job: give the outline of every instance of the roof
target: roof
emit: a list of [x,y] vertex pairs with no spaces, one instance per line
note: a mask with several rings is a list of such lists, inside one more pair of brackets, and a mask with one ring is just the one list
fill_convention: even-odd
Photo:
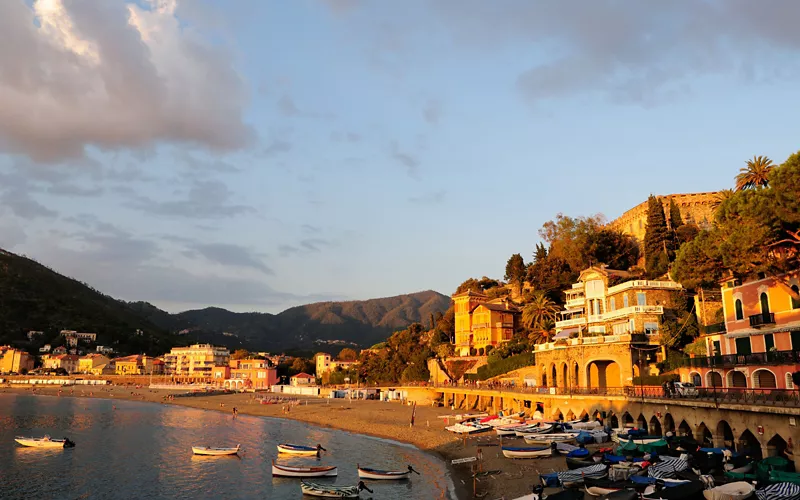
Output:
[[300,373],[290,378],[306,378],[310,379],[315,378],[314,376],[304,373]]
[[138,363],[142,361],[142,356],[140,355],[132,355],[124,357],[116,358],[113,360],[115,363],[126,362],[134,362]]
[[569,338],[570,334],[578,332],[578,328],[569,328],[561,331],[554,335],[553,339],[555,340],[560,339],[564,339]]
[[519,313],[521,311],[514,305],[499,304],[489,303],[481,303],[472,308],[471,312],[480,307],[485,307],[490,310],[494,311],[515,313]]
[[584,274],[590,271],[594,271],[607,276],[616,276],[624,278],[632,277],[633,275],[627,271],[608,268],[603,264],[602,265],[592,266],[580,272],[579,280],[582,280]]
[[451,297],[453,298],[463,296],[468,296],[487,297],[485,294],[468,289],[466,291],[452,295]]

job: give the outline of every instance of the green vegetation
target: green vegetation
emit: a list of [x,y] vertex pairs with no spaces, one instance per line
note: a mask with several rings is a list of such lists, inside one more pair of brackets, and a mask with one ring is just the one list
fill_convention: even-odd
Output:
[[740,173],[736,177],[736,191],[766,187],[769,185],[769,176],[774,167],[772,160],[765,156],[754,156],[754,159],[746,161],[746,167],[740,169]]
[[663,206],[660,200],[651,194],[648,200],[648,210],[646,231],[644,241],[645,263],[646,276],[650,279],[655,279],[661,277],[668,271],[670,259],[669,258],[672,247],[665,217]]
[[534,353],[528,352],[524,352],[502,359],[494,359],[490,356],[488,364],[478,368],[476,377],[480,380],[486,380],[499,375],[507,373],[514,370],[535,364],[535,357]]
[[433,352],[430,348],[423,326],[415,322],[406,329],[394,333],[386,342],[386,349],[379,353],[366,352],[362,354],[359,367],[359,380],[369,383],[386,383],[428,381],[430,376],[427,366],[427,360],[433,356]]
[[516,284],[521,293],[523,283],[526,273],[526,266],[522,257],[519,253],[511,255],[507,263],[505,273],[505,279],[511,283]]

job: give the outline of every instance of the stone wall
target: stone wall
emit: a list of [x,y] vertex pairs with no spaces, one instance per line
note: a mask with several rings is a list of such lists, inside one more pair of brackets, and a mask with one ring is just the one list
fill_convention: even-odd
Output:
[[[659,197],[664,206],[668,222],[670,200],[674,200],[680,210],[684,223],[693,222],[702,228],[707,227],[711,224],[714,218],[714,205],[718,198],[718,192],[702,192],[704,193],[672,194]],[[610,222],[609,226],[622,232],[633,236],[643,243],[647,222],[647,202],[646,200]]]

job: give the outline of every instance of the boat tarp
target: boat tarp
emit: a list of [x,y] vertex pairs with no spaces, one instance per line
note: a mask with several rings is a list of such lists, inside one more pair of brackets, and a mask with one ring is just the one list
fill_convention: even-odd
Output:
[[618,447],[618,451],[626,451],[630,452],[634,451],[638,451],[638,446],[635,442],[629,441],[628,441],[623,444],[622,444]]
[[769,475],[769,480],[776,483],[783,482],[792,483],[800,486],[800,473],[772,470]]
[[776,483],[755,491],[758,500],[800,500],[800,485],[793,484],[786,482],[781,483]]
[[646,444],[639,445],[639,450],[645,453],[651,453],[665,454],[668,450],[668,443],[664,440],[660,440],[655,442]]
[[687,461],[680,458],[668,457],[662,457],[660,462],[653,464],[648,467],[648,476],[661,479],[666,478],[676,478],[676,473],[687,469],[689,466]]
[[787,471],[790,463],[787,459],[777,456],[772,456],[758,461],[755,465],[757,478],[762,481],[769,481],[770,471]]
[[566,457],[573,458],[584,458],[589,456],[591,452],[587,449],[578,448],[569,452]]
[[739,481],[718,486],[704,491],[703,493],[706,500],[742,500],[751,496],[756,488],[753,485],[747,482]]

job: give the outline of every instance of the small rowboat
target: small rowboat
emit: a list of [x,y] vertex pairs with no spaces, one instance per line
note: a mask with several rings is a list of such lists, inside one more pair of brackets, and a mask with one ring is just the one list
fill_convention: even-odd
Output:
[[328,477],[337,476],[337,466],[305,467],[300,467],[280,465],[277,465],[273,459],[272,464],[272,476],[293,477]]
[[516,423],[518,424],[513,424],[495,427],[494,429],[497,435],[500,436],[514,435],[517,428],[527,427],[527,424],[521,423]]
[[526,426],[515,429],[515,434],[520,437],[521,437],[527,434],[546,434],[552,431],[555,425],[551,424],[545,424],[540,423]]
[[319,451],[328,451],[319,444],[315,447],[300,445],[284,443],[285,444],[278,444],[277,447],[279,453],[291,454],[295,455],[308,456],[314,456],[319,455]]
[[464,423],[457,423],[451,426],[444,427],[445,429],[451,432],[458,434],[471,434],[483,432],[488,431],[492,429],[492,427],[488,425],[472,422],[468,422]]
[[201,446],[197,447],[193,446],[192,449],[193,454],[197,455],[214,456],[222,456],[237,455],[240,450],[240,444],[235,447],[215,447]]
[[706,500],[743,500],[753,495],[755,488],[752,484],[744,481],[739,481],[717,486],[703,491],[703,494]]
[[24,437],[17,436],[14,440],[22,446],[40,448],[70,448],[75,446],[75,443],[67,438],[61,439],[53,439],[46,435],[42,438]]
[[409,465],[407,471],[391,471],[368,468],[357,465],[359,478],[361,479],[382,480],[397,480],[408,479],[412,473],[420,474]]
[[519,458],[523,459],[545,457],[550,456],[554,453],[551,447],[547,446],[548,447],[502,447],[503,455],[507,458]]
[[564,433],[562,434],[542,434],[524,435],[525,443],[533,445],[546,446],[552,443],[569,443],[571,444],[575,442],[575,435]]
[[361,490],[366,490],[371,493],[374,493],[360,480],[357,486],[338,486],[314,483],[303,481],[301,483],[301,490],[303,494],[311,496],[331,498],[358,498]]

